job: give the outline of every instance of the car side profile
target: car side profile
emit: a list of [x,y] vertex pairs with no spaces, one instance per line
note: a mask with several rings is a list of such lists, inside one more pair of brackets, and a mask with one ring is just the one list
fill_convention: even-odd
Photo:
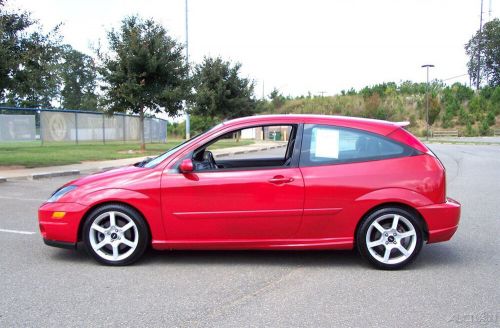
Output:
[[[416,259],[424,243],[448,241],[457,230],[460,216],[460,203],[446,197],[445,168],[436,156],[420,141],[403,128],[405,124],[377,120],[332,116],[306,115],[264,115],[237,119],[225,122],[155,158],[127,167],[91,175],[69,182],[56,191],[39,209],[39,223],[42,236],[46,245],[73,248],[81,241],[89,253],[99,262],[110,265],[126,265],[137,261],[148,247],[160,250],[187,249],[256,249],[269,250],[302,249],[316,250],[357,248],[362,256],[379,269],[399,269]],[[224,152],[221,147],[235,135],[241,144],[236,150]]]

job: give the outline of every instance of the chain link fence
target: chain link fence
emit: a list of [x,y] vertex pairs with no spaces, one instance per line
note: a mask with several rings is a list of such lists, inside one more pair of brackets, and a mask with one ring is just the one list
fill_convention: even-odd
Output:
[[[33,141],[40,140],[42,144],[46,142],[73,142],[77,144],[81,142],[99,142],[118,141],[127,142],[140,140],[140,120],[138,116],[119,114],[109,116],[102,113],[70,110],[54,110],[7,107],[0,107],[0,142]],[[166,143],[167,135],[167,121],[156,118],[144,118],[144,135],[146,142]]]

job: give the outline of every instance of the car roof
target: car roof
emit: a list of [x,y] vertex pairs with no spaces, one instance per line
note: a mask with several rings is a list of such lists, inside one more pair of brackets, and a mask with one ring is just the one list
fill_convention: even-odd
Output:
[[265,124],[291,124],[295,123],[314,124],[335,125],[335,126],[355,128],[360,129],[379,134],[386,135],[401,127],[408,125],[408,122],[392,122],[381,120],[345,116],[325,115],[303,114],[282,114],[280,115],[260,115],[244,117],[231,120],[224,122],[223,125],[227,127],[231,126],[250,125],[254,124],[258,125]]

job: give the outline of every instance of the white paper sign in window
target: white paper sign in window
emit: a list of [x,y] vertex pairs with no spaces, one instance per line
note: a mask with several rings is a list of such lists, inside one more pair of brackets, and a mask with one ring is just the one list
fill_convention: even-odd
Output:
[[315,143],[313,144],[315,157],[338,159],[339,155],[339,130],[319,128],[315,128],[314,134],[315,138]]

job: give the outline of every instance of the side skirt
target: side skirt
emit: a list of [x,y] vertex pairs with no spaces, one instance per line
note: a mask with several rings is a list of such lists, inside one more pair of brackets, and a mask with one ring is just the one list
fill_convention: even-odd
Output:
[[354,245],[354,238],[329,238],[325,239],[302,239],[256,240],[226,240],[222,241],[212,240],[177,240],[173,241],[155,240],[152,241],[152,248],[159,250],[258,250],[289,250],[293,249],[300,250],[319,250],[334,249],[341,250],[352,249]]

